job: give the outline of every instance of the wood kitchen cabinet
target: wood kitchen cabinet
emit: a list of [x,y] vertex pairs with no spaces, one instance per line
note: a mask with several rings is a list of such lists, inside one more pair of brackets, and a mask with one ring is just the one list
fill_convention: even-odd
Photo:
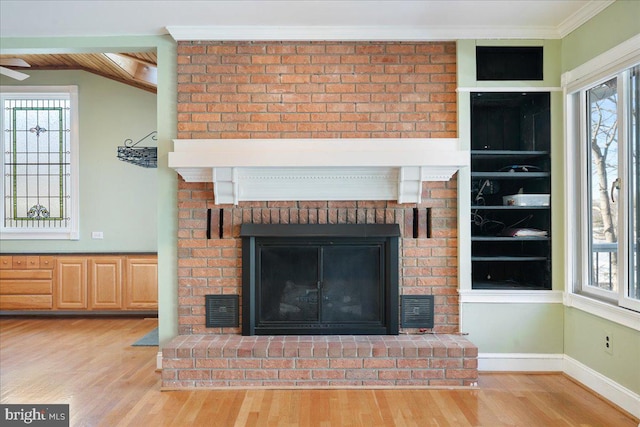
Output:
[[127,283],[125,301],[125,309],[150,309],[157,310],[157,302],[158,298],[157,287],[157,257],[132,257],[127,259],[127,272],[126,277]]
[[89,259],[89,290],[90,308],[96,310],[104,309],[105,310],[122,309],[123,261],[121,257],[95,257]]
[[53,273],[54,265],[52,256],[0,256],[0,310],[50,310],[53,306]]
[[61,257],[56,260],[56,309],[87,309],[87,288],[88,282],[87,271],[88,261],[86,257]]
[[66,255],[0,255],[0,313],[7,314],[18,312],[52,312],[66,313],[101,312],[157,312],[157,256],[144,254]]

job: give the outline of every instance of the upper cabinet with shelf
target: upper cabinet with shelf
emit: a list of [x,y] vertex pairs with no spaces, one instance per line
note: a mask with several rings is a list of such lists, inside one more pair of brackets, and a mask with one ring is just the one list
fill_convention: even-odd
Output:
[[549,203],[551,187],[551,162],[550,95],[546,92],[477,92],[471,93],[471,155],[472,289],[551,289],[551,216]]

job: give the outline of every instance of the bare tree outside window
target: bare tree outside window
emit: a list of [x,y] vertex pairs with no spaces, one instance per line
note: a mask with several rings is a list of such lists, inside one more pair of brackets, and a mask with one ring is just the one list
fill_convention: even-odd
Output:
[[617,243],[618,239],[617,220],[618,150],[617,81],[615,78],[588,90],[589,105],[591,162],[591,204],[592,216],[591,221],[592,285],[602,289],[613,291],[617,291]]

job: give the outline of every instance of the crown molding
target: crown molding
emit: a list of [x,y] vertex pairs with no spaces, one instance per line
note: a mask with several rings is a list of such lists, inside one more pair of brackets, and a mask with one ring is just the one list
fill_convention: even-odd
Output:
[[561,38],[565,37],[573,31],[594,17],[609,6],[615,2],[615,0],[603,0],[599,1],[592,1],[588,2],[578,11],[566,19],[558,25],[557,30]]
[[440,41],[464,39],[556,39],[560,38],[557,28],[550,26],[522,27],[514,26],[371,26],[265,26],[232,25],[228,26],[169,26],[165,28],[176,41],[307,41]]
[[482,26],[431,26],[367,25],[344,26],[326,25],[311,26],[237,25],[192,26],[167,26],[166,30],[177,41],[292,41],[435,41],[469,39],[561,39],[594,17],[616,1],[614,0],[595,0],[586,2],[584,6],[557,26]]

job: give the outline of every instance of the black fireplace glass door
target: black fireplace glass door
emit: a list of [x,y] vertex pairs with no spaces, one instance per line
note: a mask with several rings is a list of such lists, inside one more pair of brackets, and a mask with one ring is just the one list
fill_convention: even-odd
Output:
[[242,335],[397,335],[399,330],[398,272],[399,266],[399,226],[395,224],[258,224],[246,223],[241,226],[242,246]]
[[381,246],[350,246],[323,246],[322,258],[321,317],[322,322],[333,323],[364,323],[373,322],[380,325],[383,321],[383,315],[381,310],[383,285],[381,285],[382,277]]
[[259,250],[260,275],[261,287],[259,293],[259,317],[262,322],[289,322],[293,321],[306,322],[318,322],[319,318],[318,301],[319,285],[318,276],[318,247],[298,246],[261,246]]

